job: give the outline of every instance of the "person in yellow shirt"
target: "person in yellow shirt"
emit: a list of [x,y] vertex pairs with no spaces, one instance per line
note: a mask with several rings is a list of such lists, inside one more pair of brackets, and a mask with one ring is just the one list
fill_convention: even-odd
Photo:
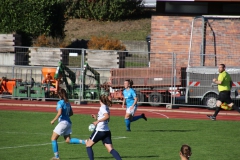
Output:
[[225,66],[224,64],[220,64],[218,67],[219,74],[218,79],[214,78],[212,82],[218,85],[219,94],[218,97],[216,104],[216,109],[214,114],[212,115],[207,115],[208,118],[212,120],[216,120],[216,118],[218,114],[221,109],[221,105],[224,103],[225,103],[230,107],[239,112],[240,112],[240,108],[235,105],[232,100],[230,94],[231,96],[232,81],[231,77],[225,70]]

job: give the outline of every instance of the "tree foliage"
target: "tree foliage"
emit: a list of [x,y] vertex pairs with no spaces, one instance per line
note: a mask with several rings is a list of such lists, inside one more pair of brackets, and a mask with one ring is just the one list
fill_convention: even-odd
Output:
[[64,36],[64,28],[67,16],[66,17],[69,6],[75,0],[1,0],[0,5],[0,13],[1,17],[0,22],[0,33],[11,33],[15,32],[24,33],[36,37],[40,35],[44,34],[55,37],[60,37]]
[[79,1],[75,1],[75,7],[76,13],[75,11],[75,16],[92,20],[109,21],[113,21],[122,20],[122,19],[137,15],[141,10],[141,6],[142,0],[77,0]]

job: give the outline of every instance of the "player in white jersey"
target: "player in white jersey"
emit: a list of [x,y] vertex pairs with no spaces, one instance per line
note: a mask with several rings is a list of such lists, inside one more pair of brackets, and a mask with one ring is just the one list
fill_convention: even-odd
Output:
[[96,121],[93,122],[93,123],[96,127],[95,129],[86,143],[86,148],[88,156],[90,160],[94,160],[94,154],[92,148],[92,146],[96,143],[101,140],[102,142],[105,146],[109,153],[111,153],[113,157],[117,160],[121,160],[121,158],[118,152],[113,148],[111,136],[111,132],[108,126],[109,121],[110,117],[110,112],[109,108],[112,104],[108,97],[109,96],[101,95],[100,98],[100,105],[101,105],[98,113],[98,117],[95,117],[97,116],[93,114],[91,115]]

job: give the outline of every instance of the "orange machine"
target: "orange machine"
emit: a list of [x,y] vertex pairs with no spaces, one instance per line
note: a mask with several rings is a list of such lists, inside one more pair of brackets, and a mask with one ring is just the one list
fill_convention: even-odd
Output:
[[22,79],[7,79],[6,77],[2,77],[1,79],[0,77],[0,94],[11,94],[13,93],[13,89],[15,85],[16,86],[17,81],[20,82],[22,82]]
[[59,89],[59,80],[55,80],[54,77],[55,71],[56,73],[56,68],[42,68],[42,73],[45,78],[42,81],[43,84],[49,84],[50,86],[50,92],[54,92],[54,94],[57,94]]

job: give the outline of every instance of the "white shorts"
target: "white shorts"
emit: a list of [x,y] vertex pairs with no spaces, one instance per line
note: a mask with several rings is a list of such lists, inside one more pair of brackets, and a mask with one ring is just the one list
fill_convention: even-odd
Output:
[[53,131],[59,135],[63,136],[68,135],[70,135],[72,132],[71,128],[71,124],[67,121],[60,121]]
[[129,109],[132,107],[130,107],[126,109],[126,113],[131,114],[133,116],[135,113],[137,109],[137,108],[136,104],[132,110]]

